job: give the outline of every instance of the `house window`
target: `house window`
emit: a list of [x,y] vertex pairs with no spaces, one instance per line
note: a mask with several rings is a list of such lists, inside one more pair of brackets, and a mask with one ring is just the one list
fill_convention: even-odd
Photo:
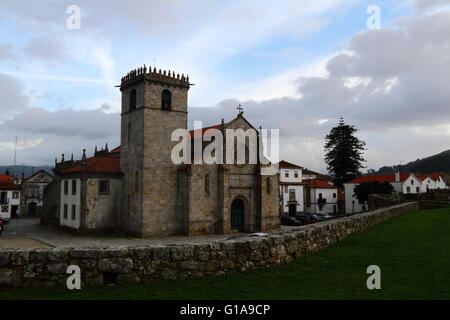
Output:
[[411,185],[414,185],[414,180],[411,180]]
[[289,176],[289,172],[287,171],[285,171],[285,177],[288,178]]
[[74,203],[72,206],[71,216],[72,220],[75,220],[76,216],[76,206]]
[[409,185],[407,188],[407,193],[410,193],[411,191]]
[[12,195],[12,198],[15,199],[19,199],[19,192],[15,191],[14,191]]
[[337,194],[335,193],[333,193],[333,198],[336,198],[337,196]]
[[207,174],[205,175],[204,184],[204,188],[206,196],[209,196],[210,194],[210,187],[209,174]]
[[268,177],[266,179],[266,190],[267,194],[270,194],[271,192],[271,179],[272,178]]
[[129,100],[130,106],[130,111],[132,111],[136,109],[136,91],[134,88],[130,93],[130,98],[129,96],[130,102]]
[[68,205],[66,204],[64,204],[63,217],[65,219],[67,219],[68,215]]
[[165,89],[162,92],[162,110],[171,110],[171,93],[169,90]]
[[289,192],[289,196],[291,200],[291,197],[294,201],[295,200],[296,192],[295,194],[295,189],[290,189]]
[[72,180],[72,195],[76,195],[77,191],[77,180]]
[[298,178],[298,173],[296,170],[294,173],[294,178]]
[[418,187],[416,187],[416,192],[419,193],[420,193],[420,188]]
[[103,180],[99,182],[99,194],[104,195],[108,195],[110,192],[110,185],[109,180]]
[[322,199],[322,193],[319,193],[319,199]]
[[64,194],[67,195],[68,195],[68,180],[64,180]]

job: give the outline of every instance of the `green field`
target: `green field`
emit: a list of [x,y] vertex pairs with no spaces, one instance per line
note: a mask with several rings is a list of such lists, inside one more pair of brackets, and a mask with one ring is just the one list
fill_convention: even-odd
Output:
[[[212,276],[174,281],[159,281],[150,285],[138,285],[122,287],[103,287],[73,291],[65,289],[20,289],[0,290],[0,299],[450,299],[450,207],[441,209],[413,211],[375,226],[363,232],[350,236],[343,241],[317,253],[305,256],[285,265],[252,271],[221,276]],[[370,265],[378,265],[381,269],[381,290],[367,290],[366,285],[366,268]]]

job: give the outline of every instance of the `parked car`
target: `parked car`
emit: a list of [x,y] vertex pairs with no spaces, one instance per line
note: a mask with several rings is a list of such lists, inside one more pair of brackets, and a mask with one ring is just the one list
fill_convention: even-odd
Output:
[[311,221],[317,221],[322,219],[317,215],[312,213],[308,213],[306,214],[308,218],[310,218]]
[[303,223],[302,222],[298,220],[294,217],[283,215],[285,216],[281,216],[281,223],[282,225],[291,226],[299,226]]
[[323,219],[328,219],[332,217],[332,216],[326,213],[320,213],[316,214],[316,215]]
[[311,218],[303,214],[301,215],[296,215],[295,218],[299,221],[303,223],[306,223],[311,221]]

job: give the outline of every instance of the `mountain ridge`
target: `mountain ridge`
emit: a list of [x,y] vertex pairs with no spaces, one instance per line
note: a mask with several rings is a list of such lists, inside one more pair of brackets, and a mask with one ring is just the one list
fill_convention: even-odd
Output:
[[397,171],[401,173],[407,173],[428,174],[442,172],[450,173],[450,149],[439,153],[422,159],[418,159],[410,162],[404,165],[384,166],[380,168],[371,174],[386,174],[393,173]]

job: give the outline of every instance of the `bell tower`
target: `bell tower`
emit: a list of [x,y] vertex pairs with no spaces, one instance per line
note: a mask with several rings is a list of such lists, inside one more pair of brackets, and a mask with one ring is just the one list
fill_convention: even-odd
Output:
[[122,96],[121,121],[121,170],[123,174],[121,191],[120,220],[121,228],[125,231],[142,237],[171,235],[179,233],[181,226],[181,218],[177,211],[177,174],[178,166],[172,163],[171,158],[172,147],[178,142],[171,142],[171,134],[175,129],[187,129],[187,104],[189,85],[189,77],[169,72],[148,68],[144,67],[130,71],[126,76],[122,78],[120,88]]

